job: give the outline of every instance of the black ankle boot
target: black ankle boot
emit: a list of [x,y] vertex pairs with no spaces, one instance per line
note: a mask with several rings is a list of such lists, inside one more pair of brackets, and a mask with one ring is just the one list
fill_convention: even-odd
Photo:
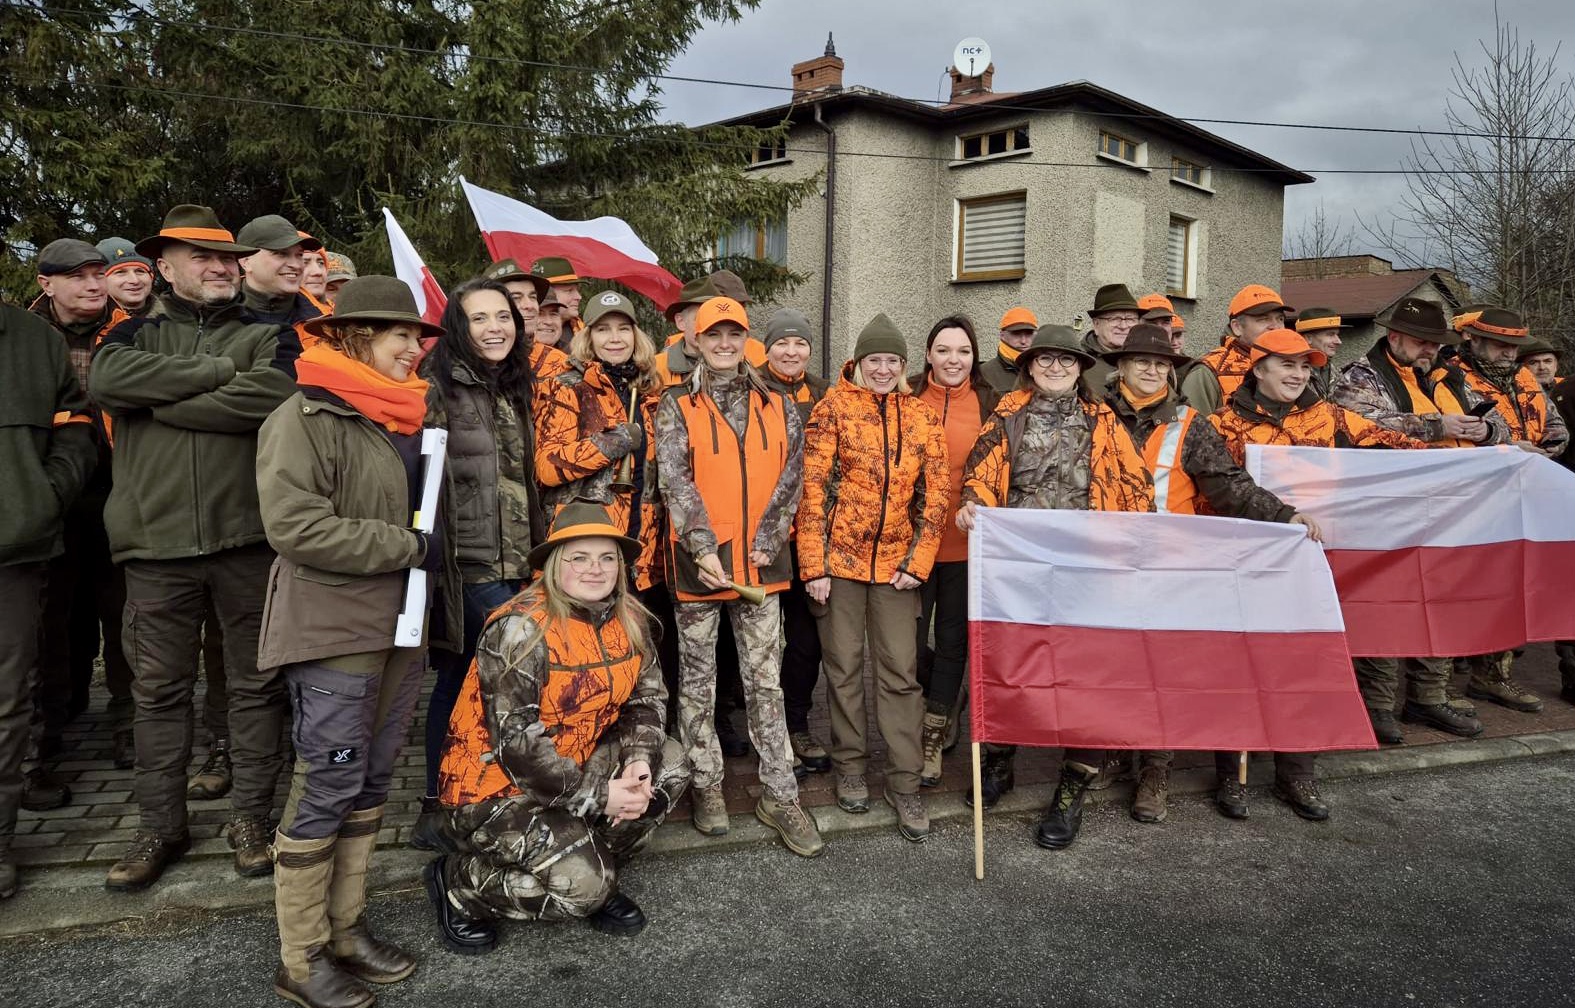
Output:
[[[1014,783],[1014,750],[1005,752],[987,752],[983,757],[981,769],[981,787],[983,808],[989,809],[994,806],[1004,794],[1012,790]],[[975,803],[975,797],[971,789],[964,796],[965,803],[971,808]]]
[[1095,775],[1069,766],[1064,766],[1052,801],[1041,820],[1036,831],[1035,841],[1039,846],[1049,849],[1061,849],[1072,843],[1080,828],[1084,801],[1089,785]]

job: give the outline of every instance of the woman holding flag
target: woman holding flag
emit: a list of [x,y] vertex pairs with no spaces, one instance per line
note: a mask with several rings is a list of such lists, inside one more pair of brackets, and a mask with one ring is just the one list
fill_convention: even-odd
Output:
[[413,374],[422,336],[440,336],[442,330],[421,320],[408,286],[393,277],[369,276],[346,284],[334,314],[303,323],[318,340],[296,363],[300,391],[280,406],[261,427],[256,464],[261,513],[269,541],[276,551],[259,640],[259,667],[281,668],[292,698],[296,767],[288,803],[274,840],[276,907],[282,957],[273,988],[282,996],[308,1008],[368,1005],[374,997],[361,983],[392,983],[410,976],[417,964],[408,953],[371,935],[365,922],[365,876],[379,830],[394,764],[412,719],[426,665],[426,649],[392,647],[410,567],[440,571],[446,554],[441,523],[428,535],[410,528],[421,490],[421,438],[428,384]]
[[[1004,396],[984,426],[968,461],[957,524],[964,532],[972,531],[977,507],[1006,507],[1120,511],[1154,511],[1153,482],[1133,442],[1108,405],[1092,400],[1083,389],[1080,375],[1096,361],[1069,326],[1049,325],[1041,327],[1018,359],[1018,388]],[[1102,750],[1067,749],[1053,800],[1039,823],[1035,838],[1038,845],[1055,850],[1071,844],[1080,828],[1084,798],[1105,757]],[[1013,747],[991,747],[986,756],[980,795],[970,797],[988,807],[1013,786]]]

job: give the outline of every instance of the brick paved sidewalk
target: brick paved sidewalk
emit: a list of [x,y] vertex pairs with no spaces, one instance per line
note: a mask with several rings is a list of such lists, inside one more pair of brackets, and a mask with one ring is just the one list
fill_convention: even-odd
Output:
[[[111,732],[103,710],[106,695],[99,689],[87,711],[65,731],[65,754],[53,768],[73,790],[73,801],[62,809],[40,813],[21,811],[13,847],[22,866],[111,864],[121,853],[139,821],[131,796],[131,770],[115,770],[110,762]],[[1544,712],[1530,716],[1480,702],[1486,738],[1575,728],[1575,706],[1559,699],[1559,681],[1552,644],[1531,645],[1515,668],[1516,679],[1545,699]],[[423,717],[418,715],[398,764],[380,844],[404,844],[424,790]],[[228,856],[229,850],[219,831],[229,811],[229,799],[192,802],[193,857]],[[753,756],[729,759],[725,791],[732,814],[748,814],[760,793]],[[942,785],[925,795],[934,806],[960,802],[970,774],[965,730],[963,742],[947,757]],[[1058,754],[1053,750],[1022,750],[1014,770],[1019,786],[1048,782]],[[803,799],[811,808],[834,805],[831,774],[811,774],[801,785]],[[1458,740],[1441,732],[1404,725],[1408,745],[1447,744]],[[811,729],[824,742],[827,738],[823,686],[818,689]],[[878,795],[883,782],[879,769],[884,754],[872,725],[870,736],[876,743],[870,779],[871,792]],[[1177,769],[1205,766],[1213,760],[1208,753],[1180,753]],[[192,772],[205,756],[206,739],[199,723]],[[281,811],[288,781],[282,779],[275,812]],[[685,801],[671,819],[687,821],[689,807]]]

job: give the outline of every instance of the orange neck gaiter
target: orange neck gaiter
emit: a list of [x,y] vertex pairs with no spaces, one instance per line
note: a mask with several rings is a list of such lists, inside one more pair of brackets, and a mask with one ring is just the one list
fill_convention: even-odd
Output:
[[1001,340],[998,346],[998,357],[1008,364],[1015,365],[1022,351],[1013,348]]
[[1119,387],[1122,398],[1136,410],[1141,410],[1159,403],[1168,395],[1169,390],[1163,386],[1150,396],[1142,397],[1125,382],[1121,380]]
[[393,432],[408,435],[420,431],[426,412],[427,382],[413,375],[402,382],[397,382],[379,373],[368,365],[352,359],[325,343],[320,342],[302,353],[296,363],[298,385],[319,387],[338,396],[371,421]]

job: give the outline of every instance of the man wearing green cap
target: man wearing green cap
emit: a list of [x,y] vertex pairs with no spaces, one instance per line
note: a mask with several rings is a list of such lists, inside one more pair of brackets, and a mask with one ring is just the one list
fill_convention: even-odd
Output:
[[242,291],[245,308],[259,321],[292,326],[304,346],[316,341],[301,328],[302,323],[324,315],[321,307],[302,292],[302,281],[305,275],[307,252],[319,252],[323,246],[315,238],[304,236],[284,216],[265,215],[248,222],[237,235],[237,244],[252,247],[257,251],[242,254],[244,269]]
[[142,822],[124,857],[107,873],[107,889],[137,891],[154,883],[190,846],[185,772],[192,744],[190,706],[198,660],[199,631],[210,605],[222,626],[229,693],[234,812],[226,830],[239,875],[271,873],[269,818],[281,765],[285,699],[278,670],[258,671],[257,641],[273,555],[260,516],[255,468],[258,427],[295,390],[295,361],[301,346],[290,326],[259,321],[247,312],[240,293],[238,256],[256,251],[235,241],[210,208],[187,204],[170,210],[159,233],[137,244],[171,287],[148,316],[128,320],[110,330],[93,359],[89,390],[114,421],[113,483],[104,516],[113,558],[124,565],[127,594],[126,625],[134,673],[136,772],[134,790]]
[[531,273],[546,280],[560,305],[561,333],[557,340],[547,341],[548,345],[562,345],[566,347],[573,336],[583,326],[579,314],[579,308],[582,298],[581,286],[585,281],[577,276],[573,264],[565,257],[544,257],[538,259],[532,264]]
[[1082,382],[1096,401],[1103,399],[1115,368],[1105,360],[1104,355],[1120,350],[1130,329],[1141,321],[1143,312],[1125,284],[1108,284],[1100,287],[1096,293],[1093,307],[1089,310],[1090,330],[1083,336],[1082,345],[1094,361],[1082,374]]

